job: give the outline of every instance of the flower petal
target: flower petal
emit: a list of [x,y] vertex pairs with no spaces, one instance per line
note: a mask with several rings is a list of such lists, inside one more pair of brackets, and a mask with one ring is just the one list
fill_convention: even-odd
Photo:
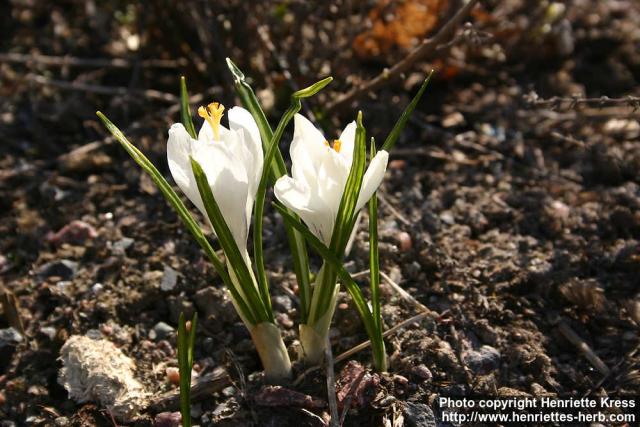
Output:
[[384,176],[386,169],[389,155],[387,151],[381,149],[372,160],[364,175],[362,185],[356,207],[356,212],[360,210],[368,201],[379,186]]
[[290,153],[292,162],[292,177],[296,180],[301,180],[305,182],[309,185],[313,185],[316,179],[318,164],[322,159],[329,155],[330,148],[325,145],[326,140],[320,131],[307,119],[299,114],[294,115],[294,134],[290,149]]
[[312,193],[305,183],[297,181],[288,176],[282,176],[276,182],[274,188],[274,193],[277,199],[290,209],[300,216],[312,233],[329,246],[335,218],[325,204]]
[[350,167],[352,160],[355,141],[356,126],[356,122],[352,120],[344,129],[339,138],[341,145],[340,153],[347,161]]
[[230,109],[228,114],[230,129],[238,131],[242,129],[244,133],[244,145],[251,154],[250,160],[252,165],[246,164],[247,172],[252,175],[249,180],[251,185],[250,192],[254,196],[257,189],[262,172],[264,155],[259,130],[257,125],[250,112],[243,108],[239,107],[234,107]]
[[169,131],[169,136],[167,146],[167,158],[170,171],[176,183],[181,190],[198,209],[202,213],[206,216],[204,205],[198,190],[194,175],[191,168],[190,158],[189,158],[196,141],[192,139],[182,124],[173,124]]
[[214,197],[242,255],[246,252],[249,223],[246,214],[246,209],[248,196],[248,187],[247,174],[244,166],[229,146],[221,142],[212,142],[206,143],[198,142],[193,152],[193,157],[202,167]]

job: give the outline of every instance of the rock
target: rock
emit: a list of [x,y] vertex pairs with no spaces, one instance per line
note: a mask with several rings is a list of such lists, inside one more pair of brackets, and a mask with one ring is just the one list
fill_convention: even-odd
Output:
[[132,246],[135,241],[133,238],[125,237],[123,237],[123,238],[113,243],[112,248],[114,252],[125,253],[128,248]]
[[283,313],[289,313],[292,309],[292,302],[290,297],[286,295],[277,295],[272,297],[272,304],[274,309]]
[[406,402],[406,405],[403,414],[405,418],[406,424],[409,427],[436,427],[436,420],[433,412],[427,404]]
[[472,350],[467,352],[463,355],[463,361],[475,374],[482,375],[486,375],[499,368],[501,356],[500,352],[493,347],[484,345],[477,351]]
[[50,244],[59,245],[65,243],[80,245],[90,239],[94,239],[99,235],[93,226],[81,220],[74,220],[55,233],[48,233],[45,238]]
[[120,421],[126,423],[130,421],[142,410],[147,406],[148,394],[141,383],[134,378],[135,363],[110,341],[103,339],[92,339],[85,336],[74,335],[70,337],[61,349],[61,360],[63,366],[59,373],[58,382],[69,392],[69,397],[79,403],[95,401]]
[[175,270],[168,266],[165,266],[164,269],[163,274],[160,285],[160,289],[167,292],[173,290],[177,284],[178,274]]
[[40,328],[40,332],[44,335],[50,340],[54,340],[57,333],[57,331],[54,327],[48,326]]
[[62,416],[58,417],[54,420],[54,422],[55,426],[62,427],[64,427],[70,425],[70,421],[69,418]]
[[170,335],[174,333],[175,329],[170,325],[164,322],[159,322],[153,327],[152,331],[154,336],[150,334],[149,338],[156,340],[162,340],[167,339]]
[[162,412],[157,414],[154,420],[154,427],[179,427],[182,420],[180,412]]
[[67,259],[60,259],[62,260],[53,261],[46,263],[39,268],[37,275],[42,279],[53,276],[60,277],[63,281],[72,279],[75,275],[77,271],[78,267],[78,263]]
[[103,289],[104,287],[105,286],[100,283],[95,283],[92,287],[92,292],[96,295],[100,293]]
[[398,233],[397,238],[401,252],[407,252],[411,250],[412,248],[412,240],[410,234],[406,232],[402,231]]
[[166,369],[166,373],[167,381],[172,384],[174,385],[178,385],[180,381],[180,377],[179,368],[175,367],[167,367]]
[[426,382],[431,381],[433,377],[433,375],[429,368],[424,365],[425,364],[419,364],[421,365],[414,366],[411,370],[412,374]]
[[0,349],[9,346],[14,347],[23,341],[23,337],[15,328],[11,327],[10,328],[0,329]]

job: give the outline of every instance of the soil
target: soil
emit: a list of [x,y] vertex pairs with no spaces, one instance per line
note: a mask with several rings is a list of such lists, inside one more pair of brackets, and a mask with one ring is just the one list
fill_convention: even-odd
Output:
[[[562,7],[545,2],[483,1],[452,44],[377,92],[360,97],[354,106],[364,112],[367,132],[382,141],[431,66],[439,71],[393,152],[380,193],[380,269],[432,313],[386,338],[390,373],[368,374],[343,425],[365,426],[396,422],[403,416],[407,426],[436,408],[436,396],[640,395],[640,241],[640,114],[630,103],[539,105],[535,97],[618,98],[640,95],[640,5],[633,1],[575,0]],[[93,402],[73,402],[58,381],[60,348],[72,334],[106,337],[136,362],[136,376],[153,395],[177,389],[166,369],[177,366],[175,334],[179,312],[200,314],[194,356],[199,377],[223,366],[233,379],[229,386],[194,402],[194,425],[321,425],[328,413],[325,372],[309,373],[299,385],[287,387],[314,399],[266,407],[258,357],[216,274],[154,186],[101,127],[93,111],[102,109],[168,177],[165,153],[166,129],[179,118],[174,98],[160,98],[142,89],[176,95],[179,74],[187,75],[191,92],[234,105],[232,81],[221,58],[232,57],[251,79],[272,123],[276,124],[292,91],[330,73],[336,82],[305,105],[305,111],[320,111],[343,92],[403,58],[419,38],[433,34],[459,3],[418,1],[440,14],[424,17],[429,34],[388,32],[390,38],[353,53],[379,19],[408,19],[406,11],[394,16],[394,2],[256,2],[179,2],[58,2],[52,6],[29,1],[12,1],[0,7],[0,52],[84,58],[126,58],[130,66],[57,65],[0,58],[0,281],[8,291],[0,325],[0,425],[114,425],[111,415]],[[297,291],[280,217],[269,208],[264,235],[274,309],[293,355],[297,334]],[[367,339],[346,294],[341,296],[330,337],[335,356]],[[387,329],[422,311],[383,281],[383,320]],[[365,211],[346,265],[354,273],[368,269],[367,217]],[[366,349],[337,364],[336,376],[346,382],[362,365],[370,370],[370,353]],[[337,111],[320,122],[330,136],[355,116],[355,112]],[[150,410],[130,425],[169,425],[173,423]],[[575,336],[599,358],[606,371],[576,345]],[[172,63],[164,67],[143,62],[154,58]],[[16,297],[18,316],[11,316],[11,295]],[[95,86],[124,89],[106,94]],[[366,275],[357,279],[367,295]],[[281,147],[286,156],[290,132]],[[73,82],[72,90],[58,83]],[[14,334],[23,324],[24,336]]]

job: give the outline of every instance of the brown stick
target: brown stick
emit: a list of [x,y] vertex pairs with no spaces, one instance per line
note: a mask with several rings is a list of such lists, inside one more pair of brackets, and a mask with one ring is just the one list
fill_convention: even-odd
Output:
[[334,102],[328,105],[327,110],[328,113],[337,111],[345,107],[351,102],[366,92],[373,91],[381,87],[408,70],[417,62],[424,59],[437,51],[440,46],[447,43],[455,30],[468,15],[478,0],[469,0],[469,2],[458,11],[438,32],[433,38],[423,40],[421,44],[395,65],[389,69],[386,69],[376,77],[352,89],[348,92],[340,97]]
[[606,376],[611,372],[607,366],[585,341],[576,334],[564,320],[560,320],[557,327],[560,333],[569,341],[577,347],[582,352],[585,357],[602,375]]
[[525,101],[530,105],[536,107],[549,108],[553,110],[561,110],[565,111],[572,110],[580,106],[587,106],[601,108],[615,106],[627,106],[633,109],[633,111],[640,109],[640,97],[633,96],[629,96],[618,98],[611,98],[604,96],[597,98],[571,97],[560,97],[556,96],[546,99],[539,98],[536,93],[530,93],[524,97]]
[[[82,58],[66,56],[52,56],[36,54],[35,55],[16,53],[0,53],[0,62],[12,63],[37,64],[48,66],[56,66],[63,67],[67,66],[93,68],[131,68],[138,64],[135,61],[119,58],[104,59],[100,58]],[[148,68],[163,68],[174,69],[186,65],[187,61],[183,58],[176,60],[167,60],[155,59],[143,60],[139,62],[140,66]]]
[[24,78],[28,81],[47,86],[53,86],[65,90],[69,90],[102,94],[116,96],[141,96],[152,100],[156,100],[174,104],[179,102],[179,98],[172,94],[167,93],[151,89],[139,90],[134,90],[123,87],[115,87],[82,83],[50,79],[39,75],[29,74]]

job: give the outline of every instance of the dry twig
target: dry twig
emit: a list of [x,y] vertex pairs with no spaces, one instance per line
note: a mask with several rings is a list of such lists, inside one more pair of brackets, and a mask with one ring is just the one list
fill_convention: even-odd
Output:
[[155,59],[143,60],[138,62],[121,58],[114,58],[108,59],[104,58],[82,58],[67,56],[54,56],[35,54],[34,55],[17,53],[0,53],[0,62],[26,64],[35,64],[47,66],[66,67],[93,68],[131,68],[135,66],[140,66],[144,68],[160,68],[175,69],[186,65],[187,61],[183,58],[176,60],[169,60]]
[[551,110],[570,111],[582,106],[601,108],[616,106],[627,106],[633,109],[634,112],[640,108],[640,97],[632,96],[628,96],[620,98],[610,98],[606,96],[595,98],[589,98],[577,96],[567,97],[560,97],[556,96],[546,99],[540,98],[534,91],[524,96],[524,100],[529,105],[535,107],[550,108]]
[[437,52],[440,46],[446,45],[451,38],[455,30],[468,15],[479,0],[469,0],[432,38],[423,40],[421,44],[412,51],[404,58],[392,67],[390,69],[386,69],[376,77],[359,85],[340,97],[334,102],[328,105],[327,112],[330,113],[345,107],[355,99],[365,93],[378,89],[407,71],[417,62],[424,59]]
[[609,376],[610,370],[604,362],[600,358],[583,339],[578,336],[564,320],[560,320],[557,326],[558,330],[564,337],[578,348],[589,362],[604,376]]

